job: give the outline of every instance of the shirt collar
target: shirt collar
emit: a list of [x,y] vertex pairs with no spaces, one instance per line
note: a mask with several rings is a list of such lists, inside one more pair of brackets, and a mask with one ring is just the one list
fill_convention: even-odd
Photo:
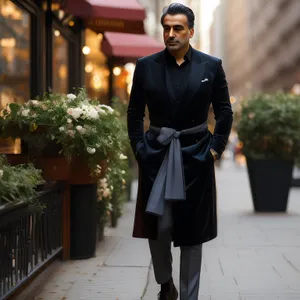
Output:
[[[191,61],[192,59],[192,48],[190,45],[189,48],[184,57],[184,60],[187,61]],[[171,55],[169,51],[168,51],[166,47],[165,51],[167,60],[170,62],[175,62],[176,64],[176,60],[175,57]]]

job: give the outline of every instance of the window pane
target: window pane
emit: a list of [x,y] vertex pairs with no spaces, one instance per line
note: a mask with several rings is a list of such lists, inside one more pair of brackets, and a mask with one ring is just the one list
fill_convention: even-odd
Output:
[[[14,102],[22,103],[30,98],[30,14],[22,10],[10,1],[6,0],[0,0],[0,16],[1,20],[0,25],[0,109],[4,108],[7,103]],[[13,145],[11,141],[0,141],[0,152],[16,152],[18,147]]]
[[107,59],[103,53],[100,49],[102,41],[103,35],[97,34],[90,29],[86,29],[85,34],[86,32],[86,45],[90,51],[85,55],[85,85],[89,96],[94,99],[98,99],[101,103],[105,104],[109,104],[108,93],[109,77],[110,73],[107,67]]
[[61,34],[58,29],[54,29],[53,32],[53,92],[62,93],[68,93],[68,42]]

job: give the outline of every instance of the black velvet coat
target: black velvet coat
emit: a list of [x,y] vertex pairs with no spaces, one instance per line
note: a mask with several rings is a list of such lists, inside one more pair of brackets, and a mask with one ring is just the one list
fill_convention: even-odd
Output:
[[173,236],[174,246],[194,245],[208,241],[217,236],[217,214],[214,161],[209,149],[212,148],[221,155],[225,149],[232,125],[232,112],[227,83],[221,60],[198,51],[192,48],[192,56],[190,73],[187,79],[186,90],[183,97],[179,102],[175,101],[168,72],[166,72],[166,55],[165,50],[150,56],[139,59],[136,66],[128,110],[128,132],[132,147],[137,159],[139,167],[139,180],[138,193],[133,234],[134,237],[155,239],[157,235],[157,216],[145,213],[145,209],[152,186],[166,151],[156,140],[156,135],[149,131],[144,133],[144,121],[145,105],[147,105],[151,124],[158,127],[170,127],[179,131],[183,129],[194,127],[207,121],[209,107],[212,102],[216,123],[215,129],[213,134],[209,132],[180,137],[181,145],[184,149],[183,158],[186,189],[186,201],[174,202],[172,206],[173,220]]

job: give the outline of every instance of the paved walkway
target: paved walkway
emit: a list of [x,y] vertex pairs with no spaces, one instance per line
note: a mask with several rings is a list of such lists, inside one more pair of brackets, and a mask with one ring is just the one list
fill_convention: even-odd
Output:
[[[201,293],[200,300],[290,300],[300,300],[300,188],[290,190],[288,214],[254,214],[246,169],[234,167],[230,162],[226,161],[217,172],[218,199],[219,213],[219,233],[218,238],[204,245],[202,272],[200,288]],[[151,270],[150,282],[144,300],[154,300],[158,289]],[[178,287],[179,265],[179,252],[176,248],[174,252],[174,274]]]
[[[200,300],[300,300],[300,188],[291,189],[287,214],[254,214],[247,175],[245,167],[236,167],[226,160],[217,173],[219,217],[219,235],[217,239],[204,245]],[[131,235],[134,207],[134,202],[130,202],[126,207],[124,214],[117,229],[107,229],[105,241],[99,244],[96,257],[88,260],[81,261],[57,262],[27,289],[26,298],[23,293],[16,300],[30,299],[111,300],[155,300],[158,289],[153,276],[153,269],[149,270],[150,260],[149,251],[145,240],[132,239]],[[178,287],[179,250],[174,248],[174,273],[175,281]]]

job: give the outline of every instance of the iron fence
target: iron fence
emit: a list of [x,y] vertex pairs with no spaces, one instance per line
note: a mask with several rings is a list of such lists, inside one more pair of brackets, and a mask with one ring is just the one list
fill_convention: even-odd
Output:
[[0,208],[0,299],[6,299],[52,258],[60,252],[62,248],[62,214],[63,192],[62,188],[58,185],[40,193],[38,197],[41,203],[46,205],[42,213],[36,209],[32,208],[27,205],[22,203],[9,207]]

